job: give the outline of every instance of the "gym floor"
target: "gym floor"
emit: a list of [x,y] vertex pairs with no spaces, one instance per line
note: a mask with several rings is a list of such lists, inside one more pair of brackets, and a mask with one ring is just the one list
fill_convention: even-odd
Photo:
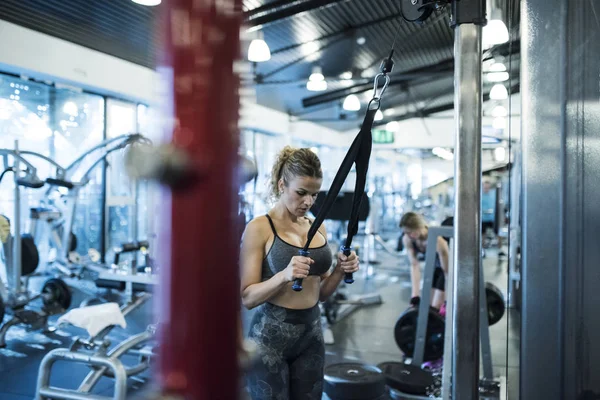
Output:
[[[375,289],[382,296],[383,304],[361,308],[331,327],[335,343],[326,347],[327,364],[358,361],[374,364],[386,361],[402,361],[402,355],[394,341],[393,328],[398,317],[407,308],[410,295],[408,264],[404,256],[396,257],[379,250],[376,255],[381,263],[375,266],[375,278],[367,281],[359,277],[354,285],[348,287],[349,293],[368,293]],[[26,332],[22,327],[12,327],[7,336],[7,348],[0,350],[0,400],[29,400],[34,398],[39,365],[44,355],[56,347],[68,347],[72,340],[71,335],[86,336],[84,331],[75,328],[61,329],[53,333]],[[492,356],[495,376],[506,377],[508,399],[518,399],[519,359],[519,316],[516,310],[510,308],[501,321],[490,329]],[[51,382],[53,386],[75,389],[89,371],[85,365],[57,362],[54,367]],[[127,329],[115,328],[109,336],[113,344],[145,329],[151,318],[152,302],[150,301],[127,317]],[[484,263],[485,280],[496,284],[506,295],[507,287],[507,261],[499,261],[495,250],[488,250]],[[110,396],[113,390],[112,381],[103,377],[91,393]],[[75,307],[88,296],[77,283],[68,281],[75,287],[73,301]],[[130,379],[129,385],[132,393],[143,384]],[[251,312],[244,312],[244,320],[251,318]],[[83,287],[87,292],[91,289]]]

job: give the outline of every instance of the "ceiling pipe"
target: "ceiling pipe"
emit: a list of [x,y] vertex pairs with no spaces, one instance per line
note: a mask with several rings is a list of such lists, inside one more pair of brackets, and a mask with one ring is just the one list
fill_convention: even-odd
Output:
[[[396,117],[384,119],[380,121],[376,121],[373,126],[381,126],[393,121],[401,121],[410,119],[415,118],[423,118],[433,114],[445,111],[449,111],[454,109],[454,102],[443,104],[443,105],[427,108],[420,110],[403,114]],[[515,94],[520,92],[520,83],[518,83],[509,88],[509,94]],[[483,102],[490,100],[490,96],[489,91],[483,95]],[[452,94],[452,92],[449,92],[448,95]]]
[[[434,79],[447,77],[453,72],[454,60],[450,59],[426,68],[420,68],[401,73],[390,75],[391,81],[389,86],[404,85],[410,80],[422,78]],[[355,85],[345,88],[309,97],[302,99],[302,105],[306,108],[324,103],[333,102],[342,99],[351,94],[361,94],[373,90],[373,82]]]
[[293,16],[296,16],[302,13],[333,6],[339,3],[348,1],[350,0],[279,0],[248,11],[244,13],[245,23],[253,27],[259,26],[263,27],[272,23],[286,19]]

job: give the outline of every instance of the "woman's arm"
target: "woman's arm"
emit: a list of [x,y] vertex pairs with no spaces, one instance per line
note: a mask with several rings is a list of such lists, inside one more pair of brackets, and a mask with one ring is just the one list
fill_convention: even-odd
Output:
[[403,240],[404,246],[407,252],[411,266],[411,277],[412,291],[411,298],[420,297],[420,291],[421,273],[420,264],[417,258],[416,253],[411,240],[408,235],[404,235]]
[[[353,250],[350,255],[346,257],[342,252],[338,253],[337,261],[334,269],[321,276],[322,281],[321,282],[319,297],[319,301],[326,301],[335,291],[342,279],[343,279],[346,272],[356,272],[359,268],[359,258]],[[324,225],[322,225],[319,230],[326,237],[326,231]]]
[[285,277],[284,271],[281,271],[265,282],[261,282],[262,262],[264,258],[265,246],[269,236],[269,230],[259,219],[255,219],[248,224],[243,234],[240,257],[241,271],[241,295],[243,305],[248,309],[254,308],[267,301],[279,293],[286,285],[289,281]]
[[440,261],[441,266],[446,276],[448,274],[449,258],[449,250],[447,241],[442,237],[438,237],[437,241],[436,250],[438,254]]

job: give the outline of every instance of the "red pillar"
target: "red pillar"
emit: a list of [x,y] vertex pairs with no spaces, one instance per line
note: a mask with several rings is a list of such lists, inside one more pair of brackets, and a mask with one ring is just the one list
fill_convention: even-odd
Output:
[[168,220],[163,233],[171,247],[164,250],[159,301],[160,335],[161,342],[158,381],[163,393],[180,395],[186,399],[200,400],[237,399],[239,391],[236,344],[238,336],[239,290],[237,222],[237,177],[235,173],[239,135],[237,128],[238,114],[238,79],[233,70],[233,65],[239,54],[239,31],[241,20],[241,0],[168,0],[162,4],[164,62],[160,69],[169,96],[163,99],[166,117],[173,116],[173,122],[167,132],[172,131],[172,144],[189,157],[197,179],[163,197],[163,211]]

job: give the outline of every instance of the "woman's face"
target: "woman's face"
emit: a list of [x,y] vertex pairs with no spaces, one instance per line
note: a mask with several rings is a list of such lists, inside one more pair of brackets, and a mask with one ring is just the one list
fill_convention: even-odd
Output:
[[323,179],[310,177],[296,177],[291,179],[287,187],[281,179],[279,183],[280,192],[282,192],[280,200],[286,207],[290,213],[298,217],[305,216],[312,206],[320,190]]
[[412,239],[415,240],[420,240],[427,236],[426,235],[427,231],[423,226],[422,228],[414,229],[409,229],[407,228],[403,229],[403,232]]

